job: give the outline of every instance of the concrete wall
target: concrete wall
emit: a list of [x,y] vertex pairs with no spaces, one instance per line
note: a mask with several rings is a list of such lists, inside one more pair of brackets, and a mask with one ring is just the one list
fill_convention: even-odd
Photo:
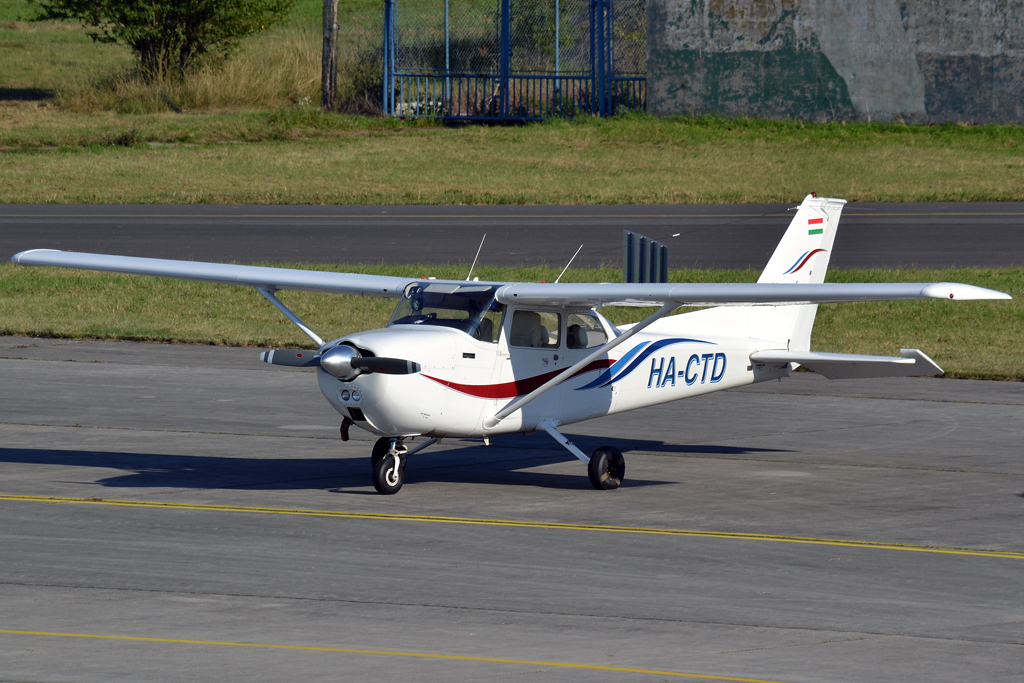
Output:
[[648,0],[648,111],[657,115],[719,113],[728,116],[749,116],[814,120],[874,120],[1004,122],[1024,122],[1024,0]]

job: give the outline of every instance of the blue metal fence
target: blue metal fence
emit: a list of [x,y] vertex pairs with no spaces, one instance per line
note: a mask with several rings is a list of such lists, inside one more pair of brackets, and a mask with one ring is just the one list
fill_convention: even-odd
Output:
[[624,109],[643,110],[646,105],[646,21],[644,0],[385,0],[383,99],[386,114],[408,118],[426,117],[460,121],[532,121],[555,117],[570,118],[584,113],[608,116]]

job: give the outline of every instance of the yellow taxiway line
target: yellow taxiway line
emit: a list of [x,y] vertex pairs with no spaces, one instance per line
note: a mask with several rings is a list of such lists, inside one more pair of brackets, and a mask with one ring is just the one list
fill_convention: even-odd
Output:
[[139,642],[256,648],[266,649],[356,654],[474,662],[496,663],[557,668],[641,674],[744,683],[781,683],[777,681],[739,677],[602,665],[543,661],[419,652],[378,650],[317,646],[203,640],[71,633],[0,629],[0,634]]
[[1014,559],[1024,559],[1024,552],[1013,551],[921,545],[750,533],[709,531],[665,528],[546,522],[519,520],[343,511],[166,502],[0,494],[0,501],[97,505],[127,507],[303,516],[492,526],[540,529],[585,531],[766,541],[842,547],[876,549]]

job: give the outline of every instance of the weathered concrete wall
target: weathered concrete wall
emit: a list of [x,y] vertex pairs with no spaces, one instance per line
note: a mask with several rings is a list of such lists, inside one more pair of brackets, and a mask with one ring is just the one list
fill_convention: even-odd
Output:
[[750,116],[815,120],[874,120],[1004,122],[1024,122],[1024,0],[648,0],[648,110],[656,115],[719,113],[728,116]]

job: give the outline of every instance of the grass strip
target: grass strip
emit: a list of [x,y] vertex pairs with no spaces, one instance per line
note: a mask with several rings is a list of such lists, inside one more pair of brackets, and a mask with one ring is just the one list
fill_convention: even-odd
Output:
[[[123,46],[94,44],[76,22],[34,22],[38,7],[27,0],[8,0],[0,10],[0,202],[299,203],[503,204],[791,202],[812,191],[855,201],[947,201],[1024,200],[1024,129],[1020,126],[914,126],[872,123],[809,123],[709,117],[660,119],[639,115],[502,127],[446,127],[432,121],[405,121],[319,112],[321,2],[296,0],[290,20],[278,28],[245,40],[239,53],[226,61],[207,64],[180,81],[147,83],[133,70],[130,52]],[[351,0],[341,6],[340,92],[350,111],[372,111],[367,93],[379,93],[380,2]],[[469,0],[475,12],[489,5]]]
[[[309,340],[250,288],[113,274],[1,264],[0,269],[0,334],[31,336],[112,339],[251,346],[310,346]],[[898,356],[900,347],[917,347],[934,357],[950,377],[1024,380],[1024,268],[931,270],[831,270],[829,282],[901,282],[956,281],[1009,292],[1015,300],[970,302],[916,301],[820,305],[812,342],[814,350]],[[385,325],[394,305],[392,300],[303,292],[280,292],[281,299],[326,339]],[[287,265],[329,271],[459,279],[467,273],[467,266]],[[551,281],[558,275],[559,267],[504,268],[478,267],[480,279],[504,281]],[[680,270],[669,273],[671,282],[754,282],[759,274],[752,270]],[[621,270],[611,267],[600,269],[572,269],[562,279],[569,282],[620,281]],[[607,309],[603,312],[616,324],[643,318],[645,309]]]
[[810,190],[855,201],[1024,201],[1024,129],[1017,127],[899,126],[880,124],[817,124],[713,119],[656,119],[642,115],[507,127],[454,127],[352,116],[327,115],[307,109],[200,116],[165,114],[126,116],[12,113],[0,107],[0,143],[9,149],[0,156],[0,202],[49,203],[555,204],[788,202],[798,200]]

